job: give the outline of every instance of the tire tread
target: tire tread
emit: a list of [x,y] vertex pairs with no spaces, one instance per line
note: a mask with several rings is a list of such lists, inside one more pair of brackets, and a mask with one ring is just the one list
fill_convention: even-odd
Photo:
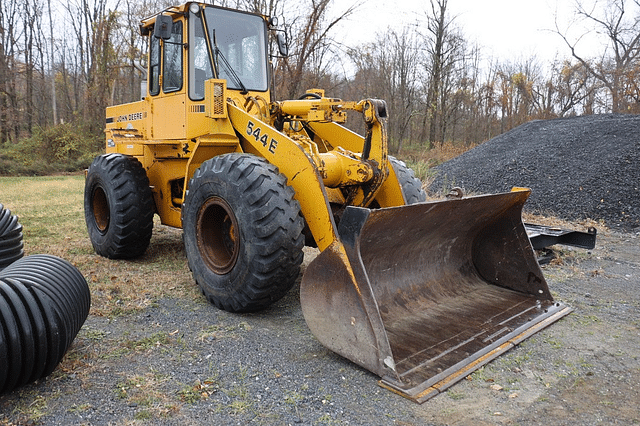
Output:
[[[87,176],[87,182],[85,188],[85,217],[93,246],[97,253],[108,258],[132,258],[140,256],[146,251],[152,235],[154,207],[153,198],[146,173],[140,162],[136,158],[114,153],[97,156],[90,167]],[[97,230],[94,220],[90,202],[91,192],[97,185],[101,185],[106,193],[112,193],[111,221],[108,231],[103,235]]]
[[198,271],[203,267],[198,251],[190,248],[190,238],[185,225],[185,244],[189,266],[207,299],[216,306],[227,311],[238,312],[254,311],[264,308],[284,296],[294,284],[298,276],[303,257],[304,238],[302,234],[303,222],[298,201],[294,199],[294,192],[278,169],[260,157],[244,154],[233,153],[215,157],[203,163],[195,173],[189,185],[182,212],[184,225],[192,219],[185,217],[186,211],[193,211],[196,206],[187,207],[192,198],[192,188],[209,184],[211,179],[220,179],[226,175],[226,184],[235,185],[238,193],[237,198],[242,199],[246,209],[246,221],[251,223],[239,224],[240,229],[251,229],[247,244],[251,244],[251,258],[245,261],[246,273],[239,279],[243,282],[233,282],[233,290],[222,296],[209,290],[210,283],[204,282],[204,274]]

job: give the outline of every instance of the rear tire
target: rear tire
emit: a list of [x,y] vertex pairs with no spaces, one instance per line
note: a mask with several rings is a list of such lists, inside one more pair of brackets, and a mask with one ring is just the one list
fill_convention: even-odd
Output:
[[303,256],[302,248],[304,241],[302,234],[303,222],[298,201],[294,199],[294,190],[286,184],[286,179],[277,168],[261,158],[245,154],[232,153],[215,157],[203,163],[190,181],[182,211],[183,237],[189,266],[196,281],[209,301],[219,308],[233,312],[247,312],[262,309],[283,297],[293,285],[298,277]]
[[87,173],[85,185],[84,201],[85,219],[90,239],[97,254],[108,258],[132,258],[140,256],[146,251],[152,235],[154,208],[153,197],[145,170],[137,159],[120,154],[113,153],[99,156],[94,159]]
[[403,161],[399,160],[391,156],[387,156],[396,174],[399,183],[400,183],[407,205],[413,204],[426,201],[426,193],[422,188],[422,181],[416,177],[412,169],[408,167]]

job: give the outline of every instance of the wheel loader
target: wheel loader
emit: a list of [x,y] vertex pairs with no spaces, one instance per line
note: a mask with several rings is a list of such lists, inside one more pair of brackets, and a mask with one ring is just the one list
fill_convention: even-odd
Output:
[[[408,166],[388,154],[386,102],[379,100],[346,101],[326,96],[322,89],[310,89],[296,100],[273,100],[270,89],[272,55],[286,55],[287,43],[271,17],[194,2],[169,7],[141,21],[140,34],[150,40],[143,99],[106,108],[106,153],[96,158],[86,173],[84,208],[89,237],[97,254],[110,258],[131,258],[142,255],[150,243],[155,213],[163,224],[181,229],[189,267],[204,296],[216,307],[233,312],[248,312],[266,308],[290,290],[300,275],[304,244],[317,246],[319,254],[308,266],[300,282],[300,301],[307,326],[323,345],[379,376],[381,385],[419,403],[427,400],[537,331],[569,313],[571,309],[552,298],[523,226],[520,214],[530,190],[517,188],[510,192],[427,202],[421,183]],[[363,121],[363,136],[345,127],[348,112],[359,113]]]

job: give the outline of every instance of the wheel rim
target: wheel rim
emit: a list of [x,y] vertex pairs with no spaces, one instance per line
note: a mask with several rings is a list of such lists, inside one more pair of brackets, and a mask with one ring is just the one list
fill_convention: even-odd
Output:
[[219,197],[211,197],[199,209],[196,225],[196,238],[199,250],[206,265],[217,274],[224,274],[230,271],[237,261],[240,245],[239,231],[237,220],[229,204],[223,199]]
[[101,187],[94,188],[92,199],[92,210],[94,221],[98,230],[102,233],[105,233],[107,229],[109,224],[110,218],[109,206],[107,197],[104,191]]

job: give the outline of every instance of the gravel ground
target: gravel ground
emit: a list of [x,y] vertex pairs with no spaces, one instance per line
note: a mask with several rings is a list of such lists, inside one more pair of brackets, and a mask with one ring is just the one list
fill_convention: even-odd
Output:
[[463,187],[466,192],[481,193],[491,193],[507,191],[513,186],[529,187],[533,190],[524,210],[572,220],[591,219],[604,222],[607,226],[624,230],[631,230],[640,227],[640,115],[595,115],[561,119],[532,121],[499,136],[435,168],[436,178],[430,186],[431,192],[441,192],[455,186]]
[[[596,248],[590,251],[556,246],[557,259],[542,268],[554,297],[575,308],[573,313],[533,336],[433,399],[419,406],[377,386],[377,377],[321,346],[308,330],[301,311],[297,286],[269,309],[256,314],[238,315],[218,310],[197,295],[196,285],[189,279],[175,279],[174,292],[135,312],[108,317],[91,314],[59,367],[50,377],[0,396],[0,425],[119,425],[142,424],[177,425],[219,424],[224,425],[470,425],[551,425],[640,424],[640,292],[640,236],[637,230],[638,174],[626,161],[638,161],[637,137],[630,129],[639,120],[632,116],[606,116],[530,123],[438,168],[442,170],[479,170],[475,178],[455,176],[455,183],[476,191],[489,191],[475,182],[492,182],[503,191],[513,185],[533,186],[532,204],[545,213],[552,205],[557,215],[579,211],[581,216],[604,220],[612,227],[599,229]],[[135,262],[163,266],[158,247],[179,254],[185,252],[179,232],[162,228],[153,237],[149,253]],[[632,208],[623,216],[618,203],[586,202],[608,194],[627,194],[634,187],[634,199],[622,197]],[[596,132],[598,152],[569,146],[569,140],[587,145],[582,138]],[[556,143],[553,157],[542,143],[548,135],[569,134],[564,144]],[[583,189],[577,203],[569,197],[577,191],[561,190],[579,177]],[[567,159],[585,158],[587,164],[562,165],[560,152]],[[517,151],[516,142],[526,140],[537,142],[537,148],[519,145],[527,154]],[[305,247],[305,266],[318,252]],[[635,176],[636,181],[626,183],[626,190],[618,192],[620,181]],[[108,280],[122,265],[114,260],[114,270],[107,276],[94,278]],[[598,192],[585,185],[587,181],[597,183]],[[609,150],[603,144],[604,139],[616,142]],[[595,132],[599,122],[610,131]],[[627,141],[622,141],[618,129],[624,128]],[[183,277],[187,269],[186,258],[180,270]],[[608,171],[598,175],[592,169]]]
[[[576,311],[527,340],[435,398],[418,405],[377,386],[377,377],[322,347],[309,332],[302,315],[296,287],[267,311],[248,315],[235,315],[216,309],[201,298],[164,297],[138,313],[108,318],[90,315],[63,362],[49,378],[0,396],[0,425],[128,425],[135,424],[182,425],[216,424],[225,425],[391,425],[399,426],[484,425],[640,425],[640,316],[640,295],[637,290],[640,273],[640,242],[637,234],[608,232],[600,233],[597,248],[590,252],[562,247],[560,261],[542,268],[555,297],[573,307]],[[305,255],[305,265],[316,255],[311,249]],[[178,286],[196,286],[191,282],[179,282]],[[177,238],[173,241],[178,251],[182,242]]]

